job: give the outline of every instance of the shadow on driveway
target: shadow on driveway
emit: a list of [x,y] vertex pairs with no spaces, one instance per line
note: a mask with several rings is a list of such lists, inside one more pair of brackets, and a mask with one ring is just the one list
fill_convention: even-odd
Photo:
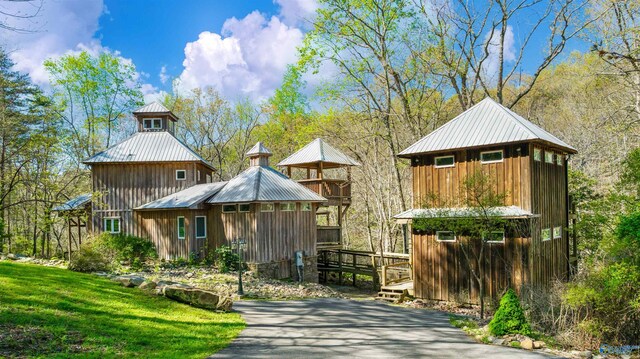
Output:
[[420,358],[424,357],[445,358],[550,358],[546,355],[511,348],[478,344],[466,336],[464,332],[450,325],[447,313],[420,309],[403,308],[372,301],[360,301],[337,299],[316,299],[318,300],[265,302],[261,301],[243,301],[234,303],[234,308],[241,313],[248,326],[231,345],[216,354],[213,358],[393,358]]

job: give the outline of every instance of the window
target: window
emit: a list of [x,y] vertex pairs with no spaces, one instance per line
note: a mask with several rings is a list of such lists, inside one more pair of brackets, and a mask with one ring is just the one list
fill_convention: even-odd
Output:
[[561,238],[562,236],[562,227],[560,226],[558,226],[553,228],[553,238],[556,239]]
[[197,181],[199,182],[201,179],[201,173],[199,169],[197,172]]
[[435,157],[435,168],[439,168],[454,167],[454,157],[455,156],[451,155],[449,156],[445,156]]
[[238,207],[234,204],[223,205],[222,208],[222,212],[225,213],[234,213],[237,211],[236,207]]
[[554,153],[549,151],[545,151],[545,162],[553,164],[554,162],[554,157],[553,159]]
[[456,241],[456,237],[453,231],[437,231],[436,234],[436,240],[440,242],[454,242]]
[[283,211],[295,211],[296,209],[296,203],[281,203],[280,206],[280,210]]
[[120,233],[120,218],[118,217],[107,217],[105,218],[104,219],[104,231],[110,233]]
[[483,236],[483,239],[485,239],[487,243],[505,243],[505,231],[501,230],[503,231],[491,231],[487,236]]
[[307,202],[303,202],[305,203],[301,203],[301,211],[311,211],[312,207],[311,208],[311,203]]
[[159,118],[148,118],[143,120],[143,125],[144,129],[161,129],[161,119]]
[[185,239],[186,232],[185,229],[185,219],[183,216],[179,216],[178,218],[177,216],[177,229],[178,239]]
[[186,170],[176,170],[176,180],[186,180]]
[[274,204],[272,203],[262,203],[261,206],[261,212],[273,212],[274,210]]
[[492,163],[502,162],[503,160],[503,151],[501,150],[496,150],[498,151],[493,151],[481,152],[480,156],[481,158],[481,163],[485,164]]
[[541,231],[542,241],[547,241],[551,239],[550,234],[551,236],[550,229],[551,228],[546,228]]
[[206,177],[206,181],[207,183],[211,183],[212,179],[211,175],[209,174],[207,174]]
[[541,161],[542,158],[541,149],[537,148],[534,148],[534,160],[537,161]]
[[239,212],[249,212],[250,210],[250,204],[246,203],[244,204],[239,204]]
[[195,217],[196,231],[196,238],[198,239],[205,238],[207,237],[206,232],[206,216],[197,216]]
[[563,156],[564,155],[558,154],[556,156],[556,162],[558,166],[563,166]]

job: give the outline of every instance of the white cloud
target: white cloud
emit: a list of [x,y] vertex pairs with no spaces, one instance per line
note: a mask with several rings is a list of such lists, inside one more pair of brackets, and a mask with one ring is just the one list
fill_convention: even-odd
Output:
[[[489,52],[488,56],[483,65],[483,76],[490,81],[495,81],[497,78],[497,74],[499,70],[500,33],[501,29],[497,28],[491,36],[489,32],[485,37],[485,45],[487,41],[489,41],[488,52]],[[515,61],[516,57],[515,48],[515,40],[512,26],[507,24],[504,40],[504,50],[503,55],[505,63]]]
[[164,91],[159,89],[151,84],[146,83],[141,85],[141,91],[143,94],[145,103],[150,103],[156,101],[162,101],[162,99],[168,94]]
[[213,86],[227,98],[248,97],[255,99],[263,99],[271,95],[280,84],[287,65],[295,62],[297,57],[296,48],[302,43],[303,33],[301,29],[286,24],[276,16],[267,19],[261,12],[254,11],[242,19],[232,18],[225,21],[220,34],[205,31],[200,34],[197,40],[186,44],[185,49],[184,69],[178,80],[179,89],[188,90],[198,87]]
[[160,80],[163,85],[166,84],[170,77],[167,73],[167,71],[166,66],[162,66],[159,75],[158,75]]
[[319,6],[318,5],[316,0],[274,0],[274,3],[278,4],[281,8],[280,15],[284,23],[290,26],[300,26],[304,28],[309,27],[310,22]]

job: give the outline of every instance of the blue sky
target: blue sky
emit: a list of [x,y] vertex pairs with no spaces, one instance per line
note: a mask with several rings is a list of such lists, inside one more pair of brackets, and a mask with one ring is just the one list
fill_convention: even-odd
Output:
[[[304,19],[311,17],[317,7],[316,0],[259,0],[255,1],[189,0],[185,1],[169,0],[41,0],[43,5],[35,18],[14,24],[18,27],[27,27],[38,31],[22,34],[0,30],[1,45],[9,51],[17,70],[29,73],[34,82],[46,88],[49,80],[42,64],[45,59],[85,50],[91,52],[110,51],[135,64],[147,102],[153,100],[164,92],[171,91],[173,79],[179,92],[198,87],[213,86],[227,99],[247,97],[257,100],[267,99],[280,84],[287,65],[296,61],[296,47],[300,45],[308,24]],[[535,9],[528,9],[531,13],[511,22],[508,29],[505,56],[508,61],[513,61],[517,56],[513,49],[524,36],[520,33],[531,25],[536,17]],[[526,72],[533,72],[544,50],[544,35],[533,39],[524,57],[522,69]],[[21,11],[25,15],[34,11],[33,5],[20,3],[2,4],[1,10]],[[562,56],[568,56],[572,49],[586,50],[587,44],[574,40]],[[321,79],[310,77],[309,82],[312,88]],[[485,6],[481,0],[478,6]]]

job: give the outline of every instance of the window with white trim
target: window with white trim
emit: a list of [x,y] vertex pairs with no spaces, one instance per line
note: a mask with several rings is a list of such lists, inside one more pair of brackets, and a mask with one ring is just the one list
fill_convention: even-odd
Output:
[[541,161],[542,159],[542,153],[541,149],[537,148],[534,148],[534,160],[537,161]]
[[554,162],[554,153],[550,151],[545,151],[545,162],[548,163],[553,164]]
[[480,155],[481,163],[485,164],[502,162],[503,160],[503,150],[497,150],[495,151],[489,151],[481,152]]
[[186,180],[187,176],[186,174],[186,170],[176,170],[176,180]]
[[443,156],[435,157],[434,160],[434,167],[437,168],[441,168],[454,167],[455,165],[455,160],[454,155],[449,155],[447,156]]
[[553,238],[556,239],[561,238],[562,236],[562,228],[561,226],[557,226],[553,228]]
[[485,237],[483,234],[483,240],[484,240],[488,243],[505,243],[505,233],[504,229],[499,231],[493,231],[489,232]]
[[542,229],[541,234],[542,241],[549,241],[551,238],[551,229],[549,228],[544,228],[546,229]]
[[250,204],[248,203],[242,203],[244,204],[239,204],[238,207],[239,208],[238,211],[241,212],[245,213],[250,211]]
[[199,170],[197,170],[197,179],[195,179],[199,182],[201,179],[201,171]]
[[185,217],[183,216],[178,216],[177,219],[177,233],[178,239],[185,239],[186,235],[185,221]]
[[455,242],[456,240],[456,236],[454,232],[452,231],[436,231],[436,240],[439,242]]
[[226,204],[222,206],[222,212],[225,213],[233,213],[237,212],[237,205],[235,204]]
[[105,217],[104,220],[104,231],[110,233],[120,233],[121,231],[120,221],[120,217]]
[[284,212],[295,211],[296,209],[296,203],[280,203],[280,210]]
[[147,118],[143,119],[143,128],[149,130],[157,130],[162,128],[162,123],[160,118]]
[[206,220],[206,216],[196,216],[195,218],[196,234],[196,238],[199,239],[206,238],[207,236],[206,232],[207,230]]
[[302,204],[301,202],[301,211],[311,211],[312,207],[311,208],[311,203],[307,202],[303,202]]
[[273,212],[274,210],[274,204],[272,203],[262,203],[260,209],[261,207],[261,212]]
[[564,161],[563,155],[559,154],[557,154],[556,157],[556,164],[559,166],[563,166],[563,159]]

